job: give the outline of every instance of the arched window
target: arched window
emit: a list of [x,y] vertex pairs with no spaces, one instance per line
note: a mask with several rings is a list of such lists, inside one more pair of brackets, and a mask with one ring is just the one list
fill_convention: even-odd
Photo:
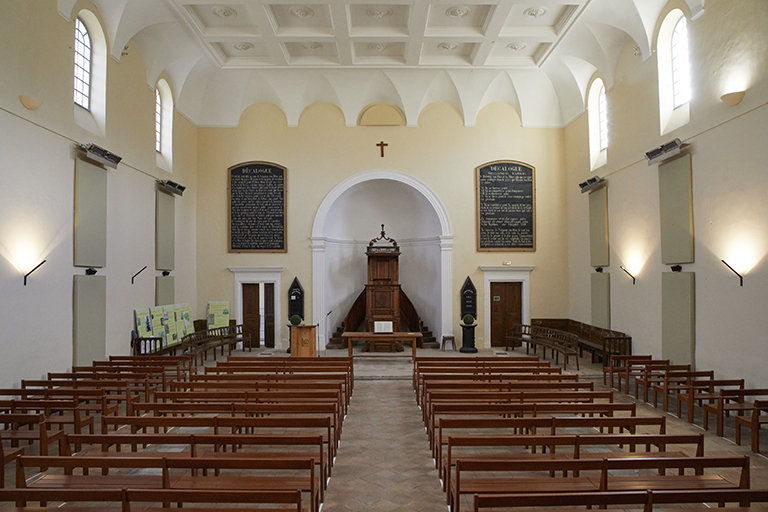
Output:
[[658,68],[659,92],[660,134],[665,135],[688,123],[690,119],[691,81],[690,74],[688,34],[687,21],[681,9],[673,9],[664,19],[661,25],[656,43]]
[[75,24],[74,70],[74,102],[81,107],[90,111],[91,62],[92,56],[91,39],[88,31],[82,20],[78,17]]
[[106,100],[108,47],[104,31],[98,18],[93,12],[83,9],[78,12],[75,21],[75,30],[73,46],[74,50],[74,120],[82,128],[100,137],[104,137],[106,130]]
[[162,78],[157,81],[155,92],[155,137],[156,165],[161,168],[169,172],[173,172],[173,157],[172,153],[173,129],[173,120],[174,108],[173,95],[170,86],[166,80]]
[[596,78],[592,83],[589,89],[587,100],[587,104],[589,132],[590,166],[593,171],[607,163],[608,133],[608,112],[605,85],[601,78]]
[[679,20],[674,29],[671,41],[672,65],[674,108],[677,108],[690,101],[690,70],[688,48],[688,36],[686,19],[683,15]]
[[156,95],[155,116],[155,131],[156,129],[155,138],[155,146],[156,152],[161,153],[162,151],[162,101],[160,93],[158,89],[155,90]]

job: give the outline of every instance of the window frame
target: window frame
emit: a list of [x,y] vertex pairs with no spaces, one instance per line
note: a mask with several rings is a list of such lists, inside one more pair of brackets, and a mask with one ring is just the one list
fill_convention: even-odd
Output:
[[74,103],[87,111],[91,111],[91,95],[92,63],[93,51],[90,33],[86,24],[79,15],[75,21],[74,67]]

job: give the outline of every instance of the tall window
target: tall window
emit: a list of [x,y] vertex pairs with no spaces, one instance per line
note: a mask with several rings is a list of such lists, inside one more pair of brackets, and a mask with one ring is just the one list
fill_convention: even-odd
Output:
[[608,145],[608,132],[607,109],[606,93],[604,83],[600,89],[598,97],[599,122],[600,144],[600,150],[603,151],[607,149]]
[[607,164],[608,133],[608,113],[605,84],[601,78],[595,78],[588,91],[587,100],[588,125],[589,129],[589,143],[590,163],[591,171]]
[[162,151],[162,101],[160,93],[158,89],[156,89],[156,105],[155,118],[156,140],[156,152],[161,153]]
[[90,111],[91,62],[92,56],[91,39],[87,29],[81,19],[77,17],[75,27],[74,77],[74,102],[85,109]]
[[688,35],[686,18],[682,16],[676,25],[673,33],[671,43],[674,108],[677,108],[689,102],[691,94],[690,87],[690,72],[688,46]]

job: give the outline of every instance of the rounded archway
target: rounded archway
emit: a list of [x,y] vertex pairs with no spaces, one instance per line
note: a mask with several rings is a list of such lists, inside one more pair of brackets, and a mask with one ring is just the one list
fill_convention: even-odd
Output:
[[402,251],[400,270],[400,280],[402,287],[417,307],[422,318],[434,330],[436,335],[451,334],[452,290],[452,230],[446,209],[435,193],[421,181],[402,172],[390,170],[368,170],[350,177],[341,182],[324,198],[315,217],[312,232],[313,268],[313,317],[317,321],[329,317],[318,329],[318,348],[325,348],[329,334],[344,318],[352,304],[364,288],[366,280],[366,259],[364,254],[367,243],[378,235],[383,223],[388,235],[397,239]]

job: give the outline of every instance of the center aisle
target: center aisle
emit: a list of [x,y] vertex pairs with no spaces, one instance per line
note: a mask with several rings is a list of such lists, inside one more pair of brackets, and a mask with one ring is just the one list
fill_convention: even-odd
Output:
[[323,512],[369,511],[424,512],[446,512],[445,496],[440,488],[437,472],[433,465],[419,409],[416,404],[410,379],[394,380],[356,380],[349,412],[344,424],[341,442],[325,499]]

